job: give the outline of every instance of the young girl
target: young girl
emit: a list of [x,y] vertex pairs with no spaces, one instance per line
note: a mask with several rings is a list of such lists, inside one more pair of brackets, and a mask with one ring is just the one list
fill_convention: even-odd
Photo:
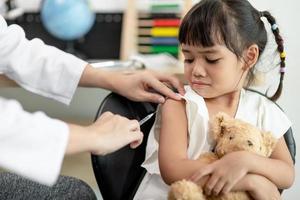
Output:
[[[283,47],[283,41],[279,33],[278,27],[272,15],[267,11],[259,12],[246,0],[203,0],[191,9],[184,18],[180,28],[179,39],[185,59],[185,77],[189,84],[186,88],[186,93],[182,101],[167,100],[161,108],[161,115],[157,114],[156,122],[149,136],[146,154],[146,159],[142,166],[148,170],[136,195],[136,199],[166,199],[169,184],[184,178],[203,183],[206,194],[211,195],[225,194],[230,191],[247,191],[255,199],[281,199],[277,188],[283,189],[291,186],[294,179],[294,169],[292,160],[283,137],[284,133],[290,128],[291,124],[285,115],[274,103],[281,94],[283,77],[285,72],[285,55]],[[250,153],[241,151],[228,154],[218,161],[211,164],[206,164],[197,159],[202,152],[212,151],[213,143],[208,134],[208,120],[220,111],[224,112],[231,116],[248,122],[263,130],[271,131],[278,140],[277,144],[270,158],[266,158]],[[267,19],[271,26],[278,48],[278,54],[281,58],[280,67],[280,83],[274,95],[268,98],[247,89],[255,78],[255,66],[265,48],[267,41],[267,34],[262,18]]]

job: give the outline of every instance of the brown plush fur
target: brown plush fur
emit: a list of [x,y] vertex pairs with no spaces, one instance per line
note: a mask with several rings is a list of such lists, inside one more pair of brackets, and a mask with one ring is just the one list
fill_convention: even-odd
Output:
[[[207,153],[203,154],[198,158],[207,163],[211,163],[228,153],[236,151],[247,151],[268,157],[270,156],[276,144],[276,140],[270,132],[265,132],[258,129],[250,124],[240,120],[229,117],[226,113],[218,113],[214,118],[211,123],[211,129],[210,133],[216,142],[215,151],[214,153]],[[201,187],[190,181],[182,180],[176,182],[171,185],[168,198],[170,200],[249,200],[252,198],[245,192],[231,192],[225,195],[215,196],[205,196]]]

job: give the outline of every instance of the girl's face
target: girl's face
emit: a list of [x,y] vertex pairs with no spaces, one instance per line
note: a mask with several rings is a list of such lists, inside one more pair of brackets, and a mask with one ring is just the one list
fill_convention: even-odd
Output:
[[244,63],[236,57],[236,55],[229,50],[226,46],[218,45],[211,47],[206,48],[193,46],[182,44],[182,50],[185,58],[184,63],[185,73],[185,77],[194,91],[204,98],[214,98],[239,90],[243,85],[243,80],[246,74],[244,68],[243,70]]

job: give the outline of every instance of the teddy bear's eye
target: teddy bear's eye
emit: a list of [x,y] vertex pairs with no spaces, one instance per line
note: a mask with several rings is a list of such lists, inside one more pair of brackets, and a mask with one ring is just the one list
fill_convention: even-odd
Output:
[[248,144],[248,146],[253,146],[253,143],[249,140],[247,140]]
[[229,139],[230,140],[234,139],[234,137],[232,136],[230,136]]

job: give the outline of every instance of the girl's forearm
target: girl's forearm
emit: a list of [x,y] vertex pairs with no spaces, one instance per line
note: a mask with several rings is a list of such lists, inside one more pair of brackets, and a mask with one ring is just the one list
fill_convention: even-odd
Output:
[[[260,175],[265,177],[275,184],[278,188],[283,189],[287,188],[291,186],[294,180],[294,168],[288,164],[283,161],[269,158],[262,157],[255,154],[247,154],[248,165],[248,173]],[[190,178],[194,173],[202,167],[209,164],[200,160],[180,159],[182,160],[170,161],[164,161],[165,164],[160,164],[161,174],[164,180],[167,184],[171,184],[177,180],[186,179]],[[245,185],[248,187],[250,185]]]
[[256,177],[260,176],[259,175],[251,174],[246,174],[237,184],[236,183],[232,189],[232,191],[241,191],[254,192],[255,189],[256,191],[256,187],[254,186],[258,185],[257,183],[258,179]]
[[257,174],[265,177],[275,184],[278,188],[282,189],[289,188],[293,184],[294,178],[294,167],[284,161],[270,158],[266,158],[255,154],[250,154],[248,160],[250,160],[249,165],[249,173]]
[[[167,164],[160,164],[160,167],[161,175],[165,183],[169,185],[176,181],[184,179],[188,179],[199,169],[207,164],[201,161],[197,160],[186,159],[182,159],[182,160],[163,162]],[[206,180],[206,176],[202,180],[201,178],[200,184]]]
[[280,194],[275,184],[266,178],[262,176],[254,174],[248,174],[242,178],[232,189],[232,191],[239,192],[237,191],[242,191],[247,192],[252,198],[256,200],[275,199],[280,199]]

